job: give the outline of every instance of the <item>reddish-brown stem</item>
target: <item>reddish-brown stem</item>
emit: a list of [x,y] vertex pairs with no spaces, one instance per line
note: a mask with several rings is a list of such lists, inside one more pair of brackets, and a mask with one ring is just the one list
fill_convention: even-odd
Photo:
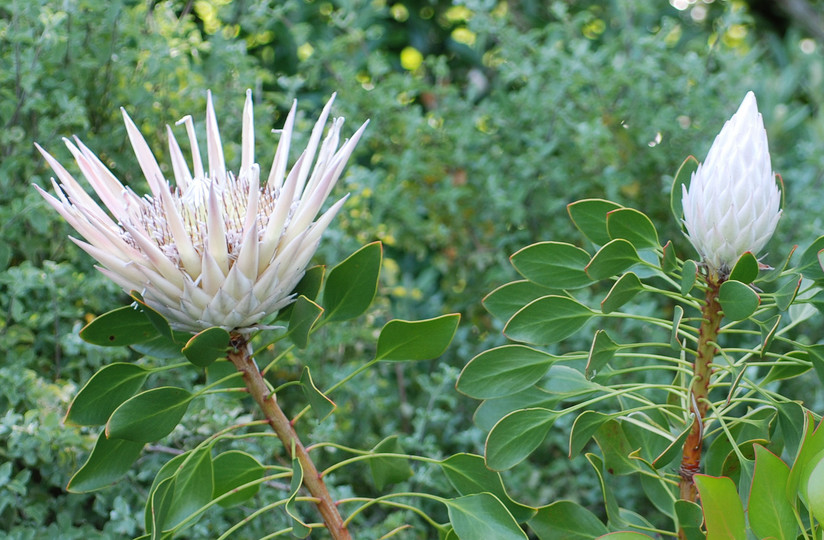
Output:
[[[697,354],[694,364],[694,372],[689,397],[689,409],[695,416],[692,427],[684,445],[680,471],[680,499],[697,502],[697,492],[693,480],[694,475],[700,470],[704,432],[704,420],[709,406],[708,397],[712,363],[716,350],[717,337],[722,317],[721,308],[718,299],[719,290],[723,279],[711,271],[707,278],[707,288],[698,339]],[[678,535],[683,538],[683,530]]]
[[249,392],[281,441],[287,454],[298,459],[303,471],[303,483],[313,497],[317,499],[316,505],[326,526],[334,540],[352,540],[334,501],[329,493],[324,481],[299,438],[292,424],[280,408],[275,397],[269,390],[264,379],[249,352],[248,343],[241,335],[232,335],[232,341],[234,348],[228,355],[229,359],[242,374],[244,381]]

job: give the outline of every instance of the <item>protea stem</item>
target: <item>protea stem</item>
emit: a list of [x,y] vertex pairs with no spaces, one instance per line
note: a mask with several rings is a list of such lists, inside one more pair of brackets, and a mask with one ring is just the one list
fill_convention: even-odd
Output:
[[291,422],[279,406],[275,397],[269,390],[264,379],[250,353],[246,339],[238,334],[232,334],[233,350],[228,354],[228,358],[243,375],[247,389],[281,441],[290,458],[297,457],[303,470],[303,483],[313,497],[317,499],[316,504],[326,526],[334,540],[352,540],[333,499],[327,489],[324,481],[299,438]]
[[711,270],[707,277],[707,288],[705,302],[702,311],[702,321],[699,331],[697,353],[694,363],[694,372],[690,394],[690,411],[695,415],[691,431],[685,442],[680,470],[680,499],[696,502],[697,492],[692,477],[699,471],[700,466],[704,433],[704,419],[709,406],[708,398],[712,361],[715,355],[717,337],[722,317],[721,307],[718,301],[719,288],[724,279]]

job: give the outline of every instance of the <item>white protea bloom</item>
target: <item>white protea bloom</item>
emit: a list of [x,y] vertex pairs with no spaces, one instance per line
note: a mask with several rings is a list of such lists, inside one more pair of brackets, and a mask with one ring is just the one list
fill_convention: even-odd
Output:
[[263,318],[293,301],[290,293],[301,278],[323,232],[344,203],[345,196],[315,220],[367,124],[339,146],[343,118],[333,119],[325,139],[321,140],[334,97],[326,104],[304,150],[286,175],[288,155],[295,118],[296,102],[287,116],[268,178],[261,183],[259,165],[255,162],[252,96],[248,90],[243,114],[241,164],[237,174],[227,171],[210,92],[207,96],[206,125],[208,169],[202,163],[192,119],[188,116],[177,123],[185,125],[192,151],[192,170],[188,165],[168,125],[167,129],[175,188],[169,185],[143,136],[124,110],[128,135],[152,194],[141,197],[123,185],[80,140],[64,140],[79,168],[109,212],[104,211],[55,158],[37,146],[61,182],[52,181],[57,198],[34,186],[85,240],[72,240],[100,263],[99,270],[126,291],[138,290],[148,304],[168,318],[173,328],[194,333],[213,326],[243,333],[255,328]]
[[756,255],[771,238],[781,214],[780,203],[781,197],[771,165],[766,132],[761,115],[758,111],[754,93],[748,92],[738,110],[724,126],[713,142],[706,159],[692,175],[689,189],[682,185],[682,201],[685,224],[689,239],[702,257],[710,272],[724,277],[746,251]]

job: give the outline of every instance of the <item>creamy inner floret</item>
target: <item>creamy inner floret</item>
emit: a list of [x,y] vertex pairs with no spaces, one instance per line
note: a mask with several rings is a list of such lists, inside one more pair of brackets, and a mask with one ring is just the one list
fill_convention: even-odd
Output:
[[[184,191],[177,188],[171,190],[172,200],[196,251],[201,258],[205,253],[208,242],[208,220],[207,215],[210,189],[214,189],[224,226],[230,267],[239,255],[245,234],[244,227],[248,207],[251,184],[247,175],[237,178],[231,172],[227,172],[225,182],[212,182],[207,176],[193,179]],[[141,207],[135,227],[145,230],[165,255],[185,272],[174,237],[169,227],[162,201],[147,194],[141,200]],[[259,189],[258,209],[256,222],[259,242],[261,241],[277,201],[279,190],[265,183]],[[137,243],[128,232],[123,232],[124,239],[139,250]]]

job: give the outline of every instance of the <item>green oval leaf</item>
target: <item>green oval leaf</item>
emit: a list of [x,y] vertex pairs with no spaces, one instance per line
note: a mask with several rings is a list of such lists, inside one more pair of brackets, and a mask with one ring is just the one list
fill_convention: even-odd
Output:
[[739,259],[733,268],[728,279],[741,282],[745,284],[751,284],[758,276],[758,262],[755,256],[750,252],[745,252]]
[[449,314],[430,319],[417,321],[393,320],[389,321],[382,329],[378,339],[376,359],[383,361],[403,361],[426,360],[434,359],[443,354],[454,336],[460,318],[460,314]]
[[748,512],[750,527],[758,538],[774,538],[778,540],[794,540],[797,535],[797,527],[792,506],[786,497],[776,495],[775,491],[777,487],[786,486],[790,471],[789,467],[778,457],[773,454],[761,445],[755,445],[755,465],[749,497]]
[[362,247],[331,270],[324,287],[323,300],[327,320],[332,321],[348,320],[359,316],[365,312],[371,304],[376,293],[382,258],[382,244],[378,242],[373,242]]
[[253,485],[242,489],[237,489],[243,485],[258,480],[263,477],[265,470],[261,464],[252,456],[239,450],[230,450],[216,456],[213,461],[214,481],[214,487],[212,495],[212,500],[230,492],[234,492],[230,496],[220,500],[219,504],[224,507],[229,507],[243,502],[254,496],[259,490],[260,484]]
[[696,263],[692,260],[686,260],[683,265],[681,283],[681,294],[685,296],[691,291],[696,281],[698,273],[698,268]]
[[541,345],[555,343],[562,340],[578,331],[594,314],[589,308],[569,297],[550,295],[533,301],[515,314],[505,325],[504,334],[512,340]]
[[538,298],[552,294],[557,294],[558,291],[538,285],[528,280],[519,280],[502,285],[487,295],[482,302],[487,311],[496,318],[502,321],[507,321],[519,310],[524,306]]
[[485,460],[488,467],[493,470],[502,471],[513,467],[528,457],[543,442],[557,417],[558,413],[547,409],[539,408],[532,408],[515,411],[498,421],[488,434],[485,445]]
[[526,540],[527,536],[518,525],[502,503],[495,497],[488,493],[480,493],[443,501],[446,505],[450,522],[459,538],[466,539]]
[[67,491],[75,493],[89,492],[106,487],[124,475],[138,458],[144,444],[121,439],[111,439],[106,437],[105,433],[101,432],[92,451],[84,465],[73,475],[68,484]]
[[521,523],[531,518],[535,513],[535,509],[516,502],[509,497],[505,490],[500,474],[487,468],[482,456],[462,453],[454,455],[439,463],[441,468],[452,486],[462,495],[468,495],[485,492],[491,493],[504,504],[517,523]]
[[728,280],[721,284],[718,299],[723,311],[725,317],[733,321],[744,320],[752,315],[758,307],[760,303],[760,299],[755,291],[746,284],[736,281]]
[[106,435],[111,438],[125,439],[137,442],[145,443],[158,440],[169,434],[177,425],[184,415],[193,396],[189,391],[175,387],[160,387],[145,391],[129,399],[122,404],[113,412],[106,425]]
[[591,540],[608,532],[606,527],[591,511],[572,501],[561,500],[539,509],[535,516],[528,523],[529,527],[533,530],[540,540]]
[[571,244],[556,242],[541,242],[523,248],[511,256],[510,260],[515,268],[522,276],[539,285],[554,289],[571,289],[583,287],[593,282],[584,272],[584,268],[590,260],[590,255],[584,250]]
[[618,309],[633,298],[643,290],[643,286],[637,275],[632,272],[628,272],[623,275],[615,282],[607,295],[601,303],[601,311],[605,314],[611,313]]
[[625,239],[637,249],[643,249],[648,248],[659,249],[660,245],[658,235],[654,225],[650,219],[644,214],[637,210],[629,208],[622,208],[608,212],[606,221],[607,231],[611,239]]
[[106,313],[97,317],[82,329],[79,334],[84,341],[99,346],[124,346],[144,342],[154,338],[158,335],[156,328],[143,312],[131,304]]
[[181,351],[188,361],[198,367],[206,367],[217,360],[226,358],[231,339],[230,334],[224,329],[217,327],[213,327],[204,330],[195,335],[189,340]]
[[714,477],[701,474],[696,474],[694,480],[700,496],[707,530],[707,540],[746,540],[745,520],[743,508],[734,484],[730,478],[722,477]]
[[541,351],[521,345],[506,345],[485,351],[474,358],[463,368],[456,386],[458,391],[477,399],[489,399],[513,394],[531,386],[541,379],[557,358]]
[[572,203],[567,206],[568,213],[576,228],[584,234],[584,236],[596,245],[604,245],[611,239],[607,232],[606,219],[607,221],[607,213],[623,207],[618,204],[611,201],[600,199],[586,199]]
[[601,248],[588,263],[585,269],[587,275],[593,280],[597,281],[608,278],[621,273],[637,263],[641,260],[632,244],[626,240],[620,238],[611,241],[603,246]]
[[102,368],[87,382],[73,400],[66,415],[64,422],[71,425],[86,426],[102,425],[106,423],[113,411],[122,403],[137,392],[144,384],[150,372],[144,368],[134,364],[122,363],[113,363]]

